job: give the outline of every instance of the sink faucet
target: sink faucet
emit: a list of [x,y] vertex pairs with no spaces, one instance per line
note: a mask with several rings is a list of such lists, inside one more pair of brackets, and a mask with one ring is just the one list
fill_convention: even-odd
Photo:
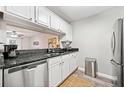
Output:
[[50,43],[48,43],[48,53],[51,53],[52,51],[52,44]]

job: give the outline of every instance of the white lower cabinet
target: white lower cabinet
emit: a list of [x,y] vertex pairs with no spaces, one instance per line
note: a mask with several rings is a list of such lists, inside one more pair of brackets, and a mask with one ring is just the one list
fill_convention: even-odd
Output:
[[77,53],[73,53],[71,54],[70,54],[69,58],[70,56],[69,60],[70,58],[70,73],[71,73],[78,67],[77,62]]
[[70,67],[70,72],[71,74],[74,70],[75,64],[74,60],[73,56],[74,58],[73,54],[70,54],[69,56],[70,62],[69,67],[70,65],[69,69]]
[[73,54],[69,54],[58,57],[48,59],[48,67],[49,71],[48,69],[49,73],[49,87],[53,87],[57,86],[65,80],[77,67],[76,62],[77,62],[75,58],[76,58],[76,52],[75,54],[71,53]]
[[[61,81],[61,65],[60,61],[56,60],[57,61],[50,65],[48,62],[49,68],[48,67],[49,71],[48,69],[49,72],[49,87],[54,87],[58,85]],[[51,59],[55,59],[53,58],[48,60],[50,61],[49,62],[55,61]]]
[[47,64],[40,64],[42,65],[38,65],[36,69],[37,69],[35,72],[35,85],[34,83],[35,87],[48,87],[48,73],[47,75],[48,71],[47,68]]
[[69,62],[69,56],[68,55],[64,55],[63,57],[62,55],[62,80],[63,80],[67,79],[65,78],[68,77],[69,73],[69,64],[70,60]]
[[0,87],[2,87],[2,69],[0,69]]

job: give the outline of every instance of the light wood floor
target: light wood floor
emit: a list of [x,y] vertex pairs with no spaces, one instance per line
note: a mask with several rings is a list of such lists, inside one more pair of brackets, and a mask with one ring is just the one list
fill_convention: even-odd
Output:
[[59,87],[112,87],[112,84],[109,82],[104,81],[100,79],[94,78],[84,75],[84,73],[81,73],[83,72],[77,70],[76,72],[75,72],[64,81]]
[[88,87],[93,86],[92,82],[89,81],[84,79],[80,79],[80,78],[73,75],[72,75],[59,86],[61,87]]

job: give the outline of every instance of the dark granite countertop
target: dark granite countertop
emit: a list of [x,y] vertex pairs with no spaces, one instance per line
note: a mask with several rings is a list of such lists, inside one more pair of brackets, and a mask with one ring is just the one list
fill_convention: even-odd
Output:
[[40,52],[34,53],[25,54],[27,53],[23,54],[21,55],[23,56],[18,56],[17,58],[13,58],[4,60],[4,64],[1,64],[0,67],[3,67],[5,69],[17,66],[26,64],[41,60],[42,60],[55,57],[59,56],[64,55],[75,52],[78,52],[78,50],[72,50],[74,51],[69,51],[58,53],[50,53],[50,54],[43,52],[45,53],[41,52],[43,53]]

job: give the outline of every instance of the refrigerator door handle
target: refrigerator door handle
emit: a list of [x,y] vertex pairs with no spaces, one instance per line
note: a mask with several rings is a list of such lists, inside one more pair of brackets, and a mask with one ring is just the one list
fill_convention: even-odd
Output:
[[115,50],[116,42],[115,32],[113,32],[111,40],[111,47],[113,55],[114,55]]
[[111,46],[112,52],[113,54],[113,35],[112,33],[111,42]]
[[113,32],[114,42],[113,51],[113,55],[115,51],[116,41],[115,32]]

